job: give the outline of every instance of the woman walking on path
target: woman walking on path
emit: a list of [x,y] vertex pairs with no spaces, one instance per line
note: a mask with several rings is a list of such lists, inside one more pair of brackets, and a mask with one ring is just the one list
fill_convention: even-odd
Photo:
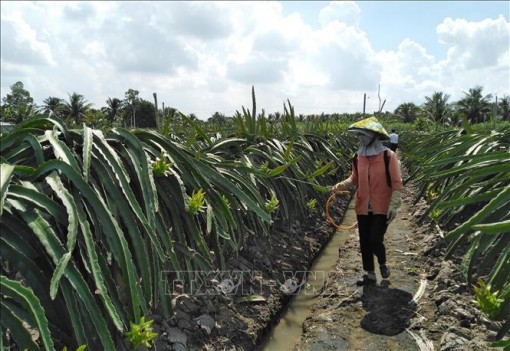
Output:
[[354,159],[351,175],[346,179],[332,186],[332,192],[338,192],[346,189],[353,185],[357,187],[355,206],[355,211],[357,215],[359,238],[364,274],[358,284],[363,285],[376,283],[374,254],[377,258],[382,279],[389,279],[390,271],[386,263],[386,250],[384,244],[384,236],[390,222],[395,218],[401,203],[401,197],[402,183],[400,167],[396,153],[384,146],[381,141],[389,138],[388,133],[375,117],[370,117],[350,125],[348,131],[355,133],[361,144]]

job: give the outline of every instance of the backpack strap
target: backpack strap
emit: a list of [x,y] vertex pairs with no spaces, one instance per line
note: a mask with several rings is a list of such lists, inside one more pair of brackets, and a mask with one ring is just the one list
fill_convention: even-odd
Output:
[[[392,185],[390,172],[389,169],[389,164],[390,160],[389,159],[388,150],[385,150],[384,153],[384,159],[385,167],[386,179],[387,185],[391,188]],[[357,154],[355,153],[352,160],[353,166],[356,173],[358,172],[357,165]]]
[[388,150],[385,150],[384,153],[384,161],[385,165],[386,177],[387,184],[391,189],[392,184],[391,180],[391,176],[389,170],[389,161]]

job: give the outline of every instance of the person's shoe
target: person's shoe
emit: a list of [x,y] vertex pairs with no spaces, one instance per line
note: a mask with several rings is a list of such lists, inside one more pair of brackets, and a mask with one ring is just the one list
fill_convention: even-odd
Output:
[[360,286],[371,285],[375,285],[377,281],[376,279],[375,272],[367,272],[367,273],[363,275],[361,279],[357,281],[356,285]]
[[384,265],[380,265],[380,272],[383,279],[386,279],[390,277],[390,271],[386,264],[382,264]]

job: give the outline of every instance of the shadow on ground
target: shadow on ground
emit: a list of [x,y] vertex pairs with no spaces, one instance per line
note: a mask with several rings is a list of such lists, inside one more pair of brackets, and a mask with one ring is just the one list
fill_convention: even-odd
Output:
[[411,320],[415,313],[416,305],[413,300],[413,296],[409,293],[399,289],[389,288],[389,281],[382,281],[380,285],[372,285],[363,287],[363,294],[361,298],[362,304],[367,313],[362,319],[360,324],[363,329],[371,333],[390,336],[396,335],[402,332],[410,326]]

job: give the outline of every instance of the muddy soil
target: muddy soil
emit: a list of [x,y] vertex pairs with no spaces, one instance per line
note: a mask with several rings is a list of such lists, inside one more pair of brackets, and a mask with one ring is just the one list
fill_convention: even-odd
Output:
[[[304,277],[297,272],[306,272],[333,235],[350,235],[344,247],[340,247],[338,260],[328,274],[328,278],[317,297],[310,315],[303,324],[303,334],[293,347],[293,351],[320,350],[489,350],[499,325],[485,319],[475,306],[471,288],[464,283],[459,270],[460,259],[444,260],[445,246],[440,229],[423,215],[428,207],[422,202],[416,203],[412,186],[407,185],[403,195],[403,204],[399,216],[390,226],[385,239],[391,273],[390,279],[382,280],[378,274],[378,284],[359,288],[355,283],[362,274],[357,232],[336,232],[320,211],[273,233],[271,243],[265,238],[254,238],[240,254],[229,261],[227,270],[197,277],[198,285],[193,289],[171,284],[175,315],[169,321],[153,315],[155,329],[160,335],[153,350],[257,350],[276,323]],[[331,211],[337,223],[341,223],[349,203],[348,199],[339,198]]]

